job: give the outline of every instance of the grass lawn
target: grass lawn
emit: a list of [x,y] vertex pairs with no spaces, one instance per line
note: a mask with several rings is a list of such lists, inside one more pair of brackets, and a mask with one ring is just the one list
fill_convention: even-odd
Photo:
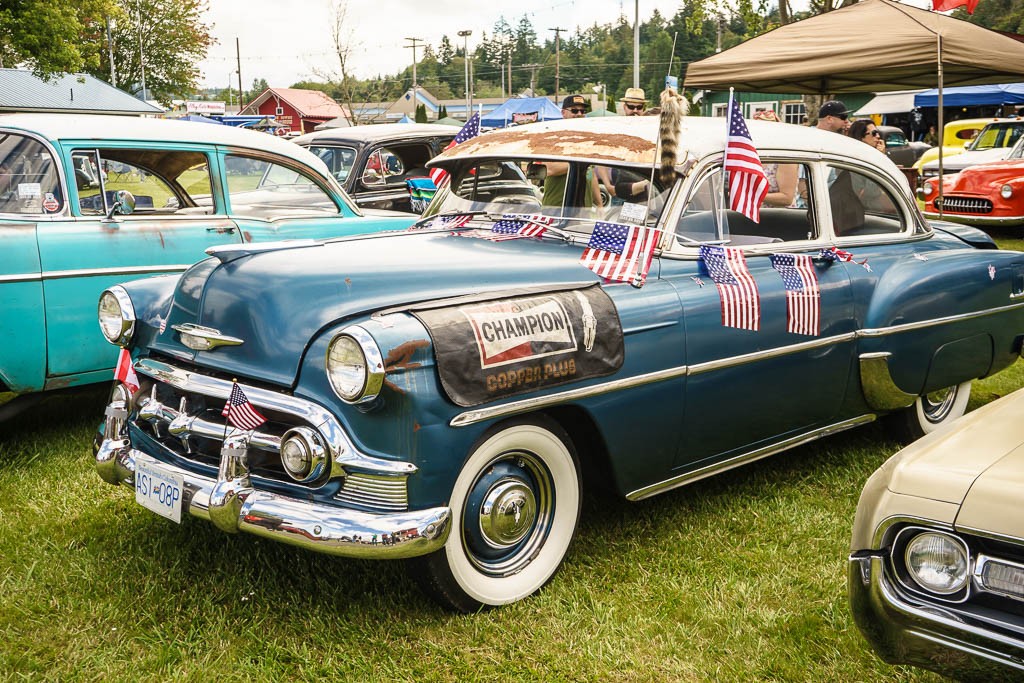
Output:
[[[0,680],[113,681],[227,680],[482,681],[938,681],[931,673],[883,664],[870,651],[853,624],[846,602],[846,559],[853,514],[863,482],[898,447],[880,423],[850,431],[638,504],[592,494],[585,499],[581,530],[563,569],[541,594],[506,608],[470,616],[447,614],[421,595],[398,563],[345,560],[302,551],[247,535],[229,536],[192,517],[177,526],[138,507],[129,488],[108,486],[94,472],[89,444],[105,398],[104,387],[81,395],[52,398],[13,422],[0,425]],[[1024,385],[1024,363],[975,385],[972,409]]]

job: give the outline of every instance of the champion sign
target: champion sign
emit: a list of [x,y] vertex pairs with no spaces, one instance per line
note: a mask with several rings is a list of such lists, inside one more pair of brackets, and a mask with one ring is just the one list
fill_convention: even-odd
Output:
[[623,333],[615,306],[606,292],[596,284],[588,287],[565,289],[436,307],[428,305],[409,311],[423,322],[431,337],[441,383],[449,397],[459,406],[472,406],[507,397],[615,373],[624,361]]
[[460,312],[467,318],[473,329],[478,347],[481,367],[488,368],[524,360],[535,359],[556,354],[575,351],[577,346],[574,334],[565,309],[555,298],[544,297],[531,299],[520,299],[461,308]]

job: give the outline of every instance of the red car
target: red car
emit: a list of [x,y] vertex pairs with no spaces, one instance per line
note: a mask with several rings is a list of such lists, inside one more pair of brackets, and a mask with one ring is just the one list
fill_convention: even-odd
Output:
[[923,184],[920,194],[925,203],[924,214],[929,218],[939,218],[955,222],[981,226],[990,225],[1024,225],[1024,137],[1016,143],[1007,159],[980,164],[966,168],[956,174],[945,176],[942,190],[943,196],[940,202],[938,195],[938,178],[930,178]]

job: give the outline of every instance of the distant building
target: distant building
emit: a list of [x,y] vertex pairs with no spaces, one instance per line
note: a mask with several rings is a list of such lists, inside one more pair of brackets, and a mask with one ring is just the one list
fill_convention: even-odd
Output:
[[259,115],[271,117],[291,131],[305,133],[313,131],[317,125],[347,114],[344,108],[322,91],[290,88],[269,88],[240,111],[241,115]]
[[[415,119],[416,108],[419,103],[424,106],[428,122],[436,121],[442,105],[450,117],[465,121],[468,117],[465,97],[440,100],[422,86],[418,86],[415,91],[411,88],[394,102],[377,102],[355,103],[351,106],[357,123],[380,123],[397,122],[406,116],[410,119]],[[508,97],[497,97],[493,98],[474,98],[472,111],[487,114],[507,101]]]
[[0,113],[33,112],[99,114],[137,116],[142,115],[161,115],[164,109],[141,100],[94,77],[86,74],[58,74],[45,81],[26,70],[2,68],[0,72]]

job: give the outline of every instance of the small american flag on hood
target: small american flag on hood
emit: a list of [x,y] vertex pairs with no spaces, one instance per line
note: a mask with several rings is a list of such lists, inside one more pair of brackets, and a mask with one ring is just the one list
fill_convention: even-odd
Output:
[[233,383],[230,395],[222,411],[222,416],[226,417],[228,422],[235,427],[244,430],[253,430],[263,424],[267,418],[260,414],[249,400],[242,389],[237,383]]

